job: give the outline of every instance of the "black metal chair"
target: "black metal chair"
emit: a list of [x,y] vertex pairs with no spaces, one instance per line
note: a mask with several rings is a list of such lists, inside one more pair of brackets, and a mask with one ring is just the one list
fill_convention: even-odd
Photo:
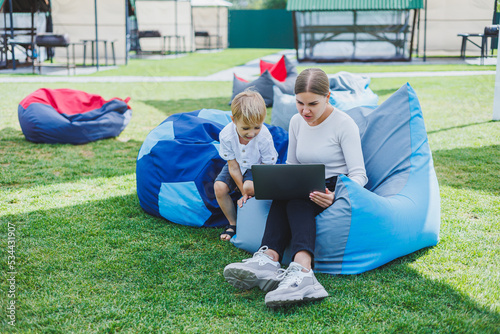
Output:
[[488,37],[490,40],[490,45],[491,55],[493,55],[493,50],[496,49],[497,45],[494,45],[494,42],[498,43],[498,41],[494,40],[499,37],[499,25],[493,25],[489,26],[486,26],[484,30],[483,43],[484,43],[483,50],[483,57],[487,57],[487,53],[488,47],[487,43]]

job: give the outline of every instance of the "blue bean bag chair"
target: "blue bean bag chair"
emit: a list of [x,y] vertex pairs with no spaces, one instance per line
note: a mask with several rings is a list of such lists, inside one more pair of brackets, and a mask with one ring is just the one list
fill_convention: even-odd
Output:
[[[407,83],[377,108],[359,107],[347,111],[359,126],[366,168],[369,181],[364,188],[343,175],[339,179],[335,188],[336,199],[333,205],[317,216],[317,236],[315,254],[315,271],[333,274],[355,274],[376,268],[397,258],[423,248],[436,245],[439,239],[440,217],[440,198],[438,184],[420,105],[414,90]],[[237,234],[230,240],[234,245],[251,253],[257,251],[260,246],[271,201],[259,201],[251,198],[237,213]],[[285,263],[291,259],[285,254]]]
[[330,104],[342,110],[348,110],[360,106],[370,106],[374,107],[378,106],[378,96],[369,88],[370,78],[362,75],[341,71],[330,77]]
[[109,100],[104,100],[101,96],[71,89],[49,89],[43,88],[35,91],[20,102],[18,109],[18,116],[21,128],[27,140],[38,143],[58,143],[83,144],[94,141],[118,136],[128,124],[131,118],[132,111],[127,104],[129,99],[123,100],[116,98]]
[[[219,133],[231,120],[231,112],[211,109],[203,109],[196,111],[172,115],[148,134],[138,154],[136,169],[137,191],[141,207],[148,213],[155,216],[162,217],[174,223],[191,226],[202,227],[214,227],[226,225],[227,221],[217,203],[213,188],[214,181],[226,162],[219,155]],[[288,133],[279,127],[268,126],[274,140],[275,147],[279,155],[278,163],[283,163],[286,159],[286,153],[288,142]],[[232,198],[237,199],[234,192]]]

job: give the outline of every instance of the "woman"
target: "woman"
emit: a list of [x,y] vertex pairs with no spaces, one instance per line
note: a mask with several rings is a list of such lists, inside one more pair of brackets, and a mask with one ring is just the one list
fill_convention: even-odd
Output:
[[[311,68],[303,71],[297,78],[295,86],[296,104],[299,113],[290,120],[287,164],[305,164],[318,163],[325,164],[326,187],[324,192],[316,191],[311,193],[308,200],[273,201],[267,220],[261,248],[251,258],[239,263],[229,264],[224,270],[224,275],[227,281],[237,288],[248,289],[257,286],[268,292],[265,299],[266,306],[275,307],[307,300],[315,300],[325,298],[328,294],[315,277],[313,271],[316,230],[315,216],[333,204],[335,197],[334,191],[338,174],[344,174],[364,187],[368,180],[365,170],[358,127],[351,117],[329,104],[329,80],[325,72],[319,69]],[[287,270],[281,269],[280,261],[287,246],[290,246],[293,261]]]

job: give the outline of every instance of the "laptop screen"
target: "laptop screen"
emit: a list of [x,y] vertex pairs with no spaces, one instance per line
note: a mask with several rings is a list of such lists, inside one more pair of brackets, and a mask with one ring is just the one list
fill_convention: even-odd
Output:
[[325,165],[321,164],[296,164],[292,165],[286,164],[280,164],[278,165],[253,165],[252,168],[253,179],[256,199],[288,200],[293,199],[307,199],[312,191],[325,191]]

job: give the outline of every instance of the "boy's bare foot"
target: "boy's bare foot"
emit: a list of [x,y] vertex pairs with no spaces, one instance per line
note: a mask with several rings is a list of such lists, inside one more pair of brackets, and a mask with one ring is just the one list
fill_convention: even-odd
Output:
[[231,225],[229,224],[224,227],[224,231],[220,234],[220,239],[223,240],[229,241],[236,233],[236,225]]

